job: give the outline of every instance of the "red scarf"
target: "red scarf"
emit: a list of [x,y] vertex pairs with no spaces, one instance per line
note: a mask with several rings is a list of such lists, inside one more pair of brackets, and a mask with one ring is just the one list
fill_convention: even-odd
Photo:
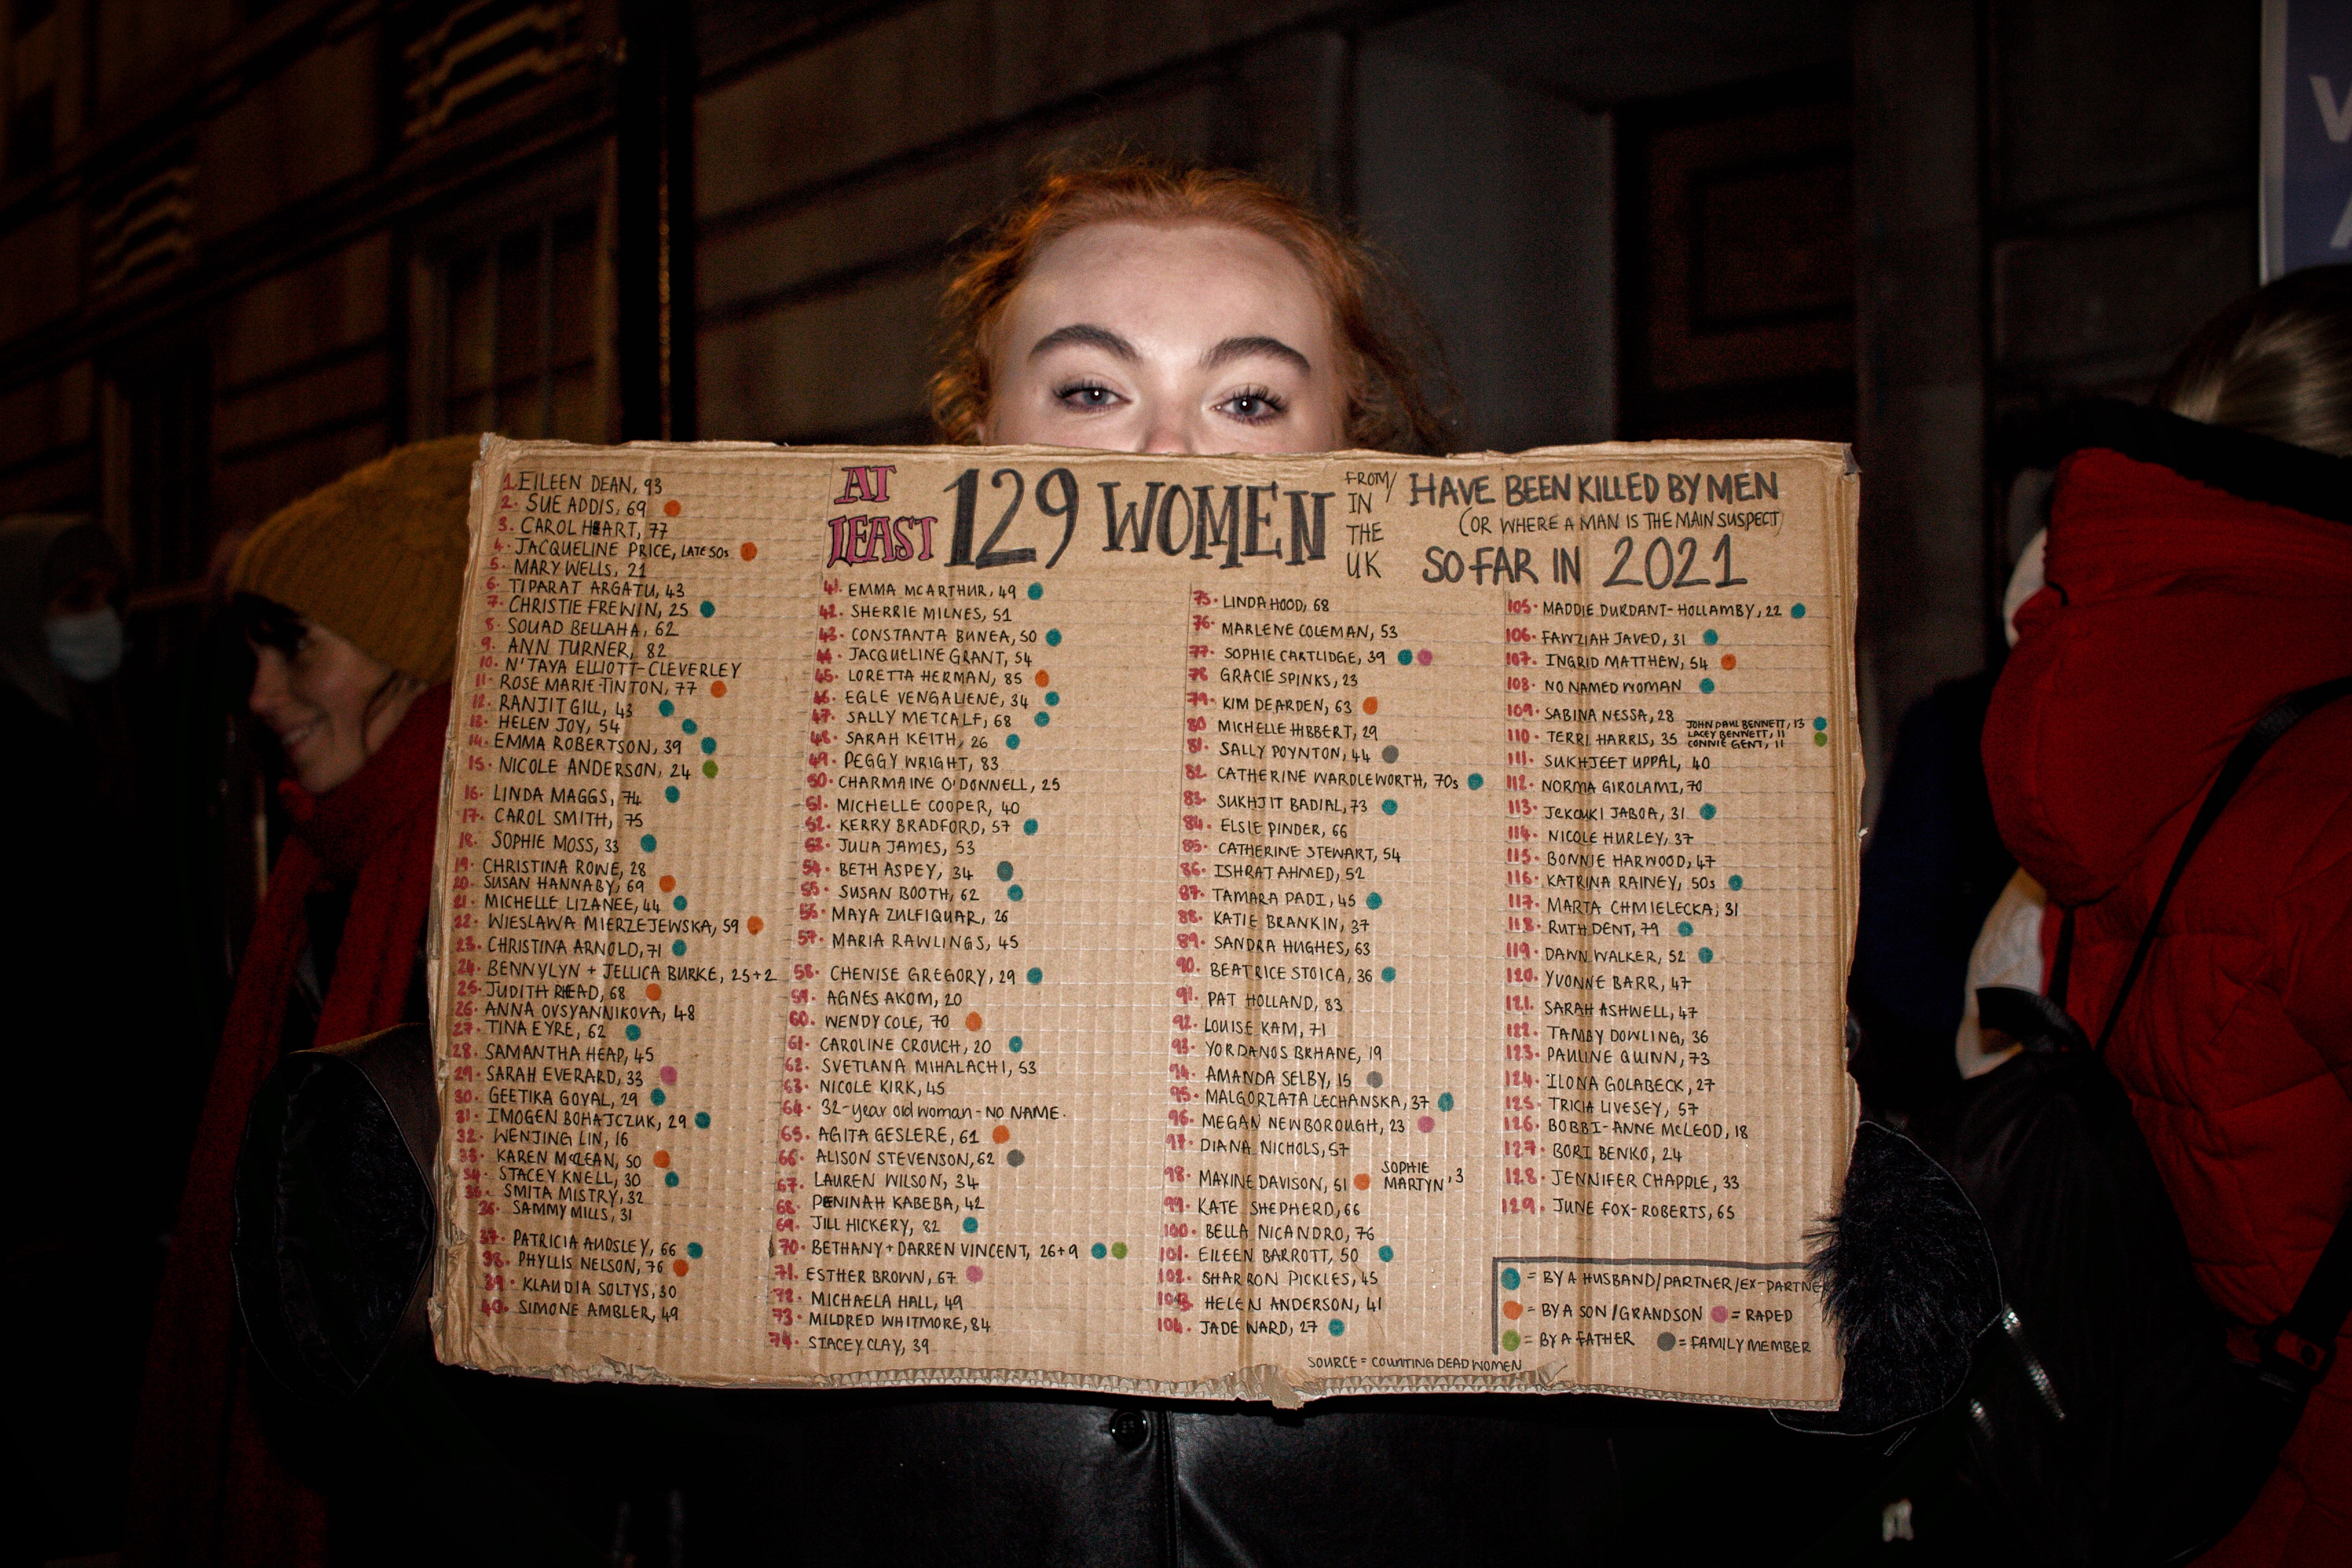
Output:
[[321,796],[282,785],[295,826],[272,871],[237,979],[198,1130],[151,1336],[132,1477],[131,1561],[142,1563],[315,1564],[324,1560],[325,1500],[282,1466],[257,1420],[248,1379],[265,1374],[249,1365],[229,1268],[234,1172],[250,1102],[280,1059],[289,999],[309,937],[304,899],[314,890],[349,888],[352,900],[313,1044],[334,1044],[400,1023],[427,912],[449,693],[446,684],[419,694],[387,742],[349,780]]

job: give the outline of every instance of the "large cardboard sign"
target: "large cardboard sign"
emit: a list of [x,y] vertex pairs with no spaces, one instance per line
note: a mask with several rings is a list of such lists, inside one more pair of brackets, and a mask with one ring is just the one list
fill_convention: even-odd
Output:
[[560,1377],[820,1386],[972,1383],[1278,1399],[1363,1391],[1581,1389],[1777,1405],[1833,1405],[1842,1369],[1803,1260],[1842,1177],[1855,1111],[1841,1059],[1861,779],[1851,655],[1857,479],[1843,447],[1797,442],[1621,445],[1468,457],[1152,458],[1030,448],[598,447],[488,439],[481,458],[441,825],[432,966],[443,1119],[436,1343],[445,1361]]

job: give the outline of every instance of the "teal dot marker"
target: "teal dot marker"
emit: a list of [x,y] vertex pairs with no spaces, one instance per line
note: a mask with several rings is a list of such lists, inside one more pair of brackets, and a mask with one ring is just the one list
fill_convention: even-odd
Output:
[[1803,619],[1806,615],[1806,606],[1801,603],[1791,605],[1790,615],[1793,619]]
[[681,728],[683,734],[692,735],[698,732],[698,722],[692,719],[682,720]]
[[719,768],[715,761],[706,761],[701,765],[701,771],[704,776],[714,778],[718,775]]
[[1401,649],[1398,655],[1398,662],[1403,666],[1410,666],[1413,661],[1413,652],[1410,649]]
[[1378,1250],[1377,1256],[1383,1262],[1392,1262],[1394,1258],[1394,1250],[1392,1247],[1384,1244]]
[[1366,901],[1366,907],[1370,910],[1376,910],[1382,907],[1382,896],[1376,891],[1368,895]]
[[1044,589],[1041,583],[1033,583],[1028,585],[1027,594],[1028,598],[1033,601],[1041,601],[1044,595]]
[[704,1247],[698,1242],[689,1242],[687,1246],[687,1254],[689,1259],[700,1259],[704,1255]]
[[1029,984],[1034,985],[1041,984],[1044,977],[1042,968],[1033,967],[1027,971],[1026,978]]
[[675,1187],[678,1185],[680,1179],[678,1174],[675,1170],[666,1173],[664,1179],[665,1186]]
[[1816,716],[1812,721],[1813,728],[1817,731],[1826,731],[1828,721],[1825,716]]
[[1008,1042],[1008,1048],[1012,1053],[1018,1054],[1024,1049],[1024,1041],[1022,1037],[1014,1036]]
[[1704,643],[1708,646],[1715,646],[1718,640],[1717,633],[1711,628],[1705,631],[1703,637]]
[[706,1130],[710,1126],[711,1120],[709,1114],[706,1111],[697,1113],[694,1119],[696,1128]]
[[642,1035],[642,1031],[639,1026],[633,1024],[626,1026],[625,1030],[625,1037],[631,1041],[638,1040]]
[[1729,877],[1727,885],[1730,890],[1735,891],[1741,890],[1744,885],[1744,878],[1738,874],[1734,874]]
[[1715,955],[1711,948],[1702,947],[1697,951],[1701,963],[1712,963]]
[[1017,750],[1022,742],[1019,734],[1009,734],[1005,737],[1008,749]]
[[1398,810],[1397,803],[1393,798],[1382,800],[1381,810],[1384,815],[1394,816]]
[[666,799],[671,803],[677,803],[680,797],[680,793],[678,787],[673,784],[667,787],[665,793]]
[[1521,1286],[1521,1277],[1518,1270],[1514,1268],[1506,1268],[1501,1273],[1501,1286],[1506,1290],[1517,1290]]
[[1709,803],[1701,806],[1699,815],[1703,820],[1711,820],[1717,816],[1717,809],[1713,804]]
[[687,906],[687,898],[683,895],[678,895],[673,898],[673,910],[683,910]]
[[1037,833],[1039,825],[1036,819],[1031,818],[1024,821],[1023,830],[1025,836],[1034,836]]
[[659,703],[657,710],[661,716],[666,718],[673,715],[675,711],[674,704],[668,700],[665,699]]
[[700,616],[705,618],[709,618],[716,615],[715,605],[711,601],[706,600],[701,602],[698,607]]
[[1383,982],[1393,982],[1396,976],[1396,969],[1392,966],[1383,966],[1381,972],[1381,977]]
[[700,743],[700,749],[707,755],[714,753],[717,746],[715,737],[705,737]]
[[1048,691],[1045,697],[1045,700],[1048,707],[1057,707],[1061,699],[1058,691]]
[[1058,647],[1062,640],[1062,635],[1058,629],[1049,629],[1045,635],[1045,642],[1048,647]]
[[1467,776],[1466,783],[1469,789],[1475,791],[1482,789],[1485,782],[1482,773],[1473,773]]
[[1345,1331],[1345,1325],[1342,1320],[1335,1318],[1329,1321],[1328,1331],[1330,1334],[1336,1336],[1342,1335]]
[[687,943],[682,939],[674,941],[671,950],[673,956],[683,957],[687,950]]
[[1694,934],[1694,928],[1691,922],[1686,921],[1679,923],[1676,933],[1681,936],[1687,937]]
[[1440,1094],[1437,1100],[1437,1107],[1440,1111],[1449,1111],[1454,1108],[1454,1097],[1449,1092]]
[[975,1217],[968,1216],[963,1219],[961,1227],[966,1234],[975,1233],[979,1227],[979,1223]]
[[999,861],[996,869],[996,875],[999,880],[1009,882],[1014,874],[1014,868],[1009,860]]
[[651,1103],[657,1107],[666,1103],[667,1095],[663,1089],[656,1088],[651,1091],[650,1098]]
[[1023,900],[1024,897],[1024,891],[1021,886],[1013,883],[1007,888],[1007,897],[1013,901],[1018,902]]
[[1702,693],[1712,693],[1716,689],[1716,685],[1712,678],[1703,678],[1699,683],[1699,688]]
[[1051,716],[1048,712],[1039,711],[1034,716],[1034,722],[1041,727],[1049,724]]
[[1108,1247],[1103,1244],[1098,1242],[1092,1245],[1090,1251],[1092,1257],[1097,1259],[1104,1258],[1108,1254]]
[[656,840],[655,836],[648,834],[643,836],[640,840],[641,850],[647,853],[653,852],[656,847]]

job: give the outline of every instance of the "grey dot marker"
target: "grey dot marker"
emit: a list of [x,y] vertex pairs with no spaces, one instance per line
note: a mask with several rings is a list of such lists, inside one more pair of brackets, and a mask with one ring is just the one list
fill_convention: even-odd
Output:
[[1025,1157],[1022,1152],[1016,1149],[1009,1152],[1006,1157],[1006,1163],[1009,1166],[1017,1167],[1024,1163]]
[[1677,1345],[1676,1336],[1670,1331],[1659,1333],[1656,1342],[1660,1351],[1672,1352]]
[[1381,755],[1384,762],[1393,763],[1399,759],[1399,750],[1394,744],[1384,747]]
[[1373,1089],[1379,1089],[1383,1086],[1384,1080],[1382,1074],[1377,1071],[1368,1073],[1366,1080],[1368,1086]]

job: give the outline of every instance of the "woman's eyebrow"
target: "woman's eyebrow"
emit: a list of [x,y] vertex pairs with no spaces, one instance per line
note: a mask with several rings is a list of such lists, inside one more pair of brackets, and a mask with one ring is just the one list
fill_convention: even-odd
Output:
[[1304,354],[1277,339],[1263,334],[1225,339],[1206,353],[1202,360],[1202,368],[1214,370],[1236,359],[1260,354],[1268,355],[1292,362],[1302,374],[1311,374],[1311,365]]
[[1120,359],[1132,363],[1140,358],[1133,344],[1122,336],[1106,328],[1087,323],[1076,323],[1059,328],[1041,338],[1029,352],[1028,357],[1033,359],[1053,349],[1067,345],[1083,345],[1099,348]]

